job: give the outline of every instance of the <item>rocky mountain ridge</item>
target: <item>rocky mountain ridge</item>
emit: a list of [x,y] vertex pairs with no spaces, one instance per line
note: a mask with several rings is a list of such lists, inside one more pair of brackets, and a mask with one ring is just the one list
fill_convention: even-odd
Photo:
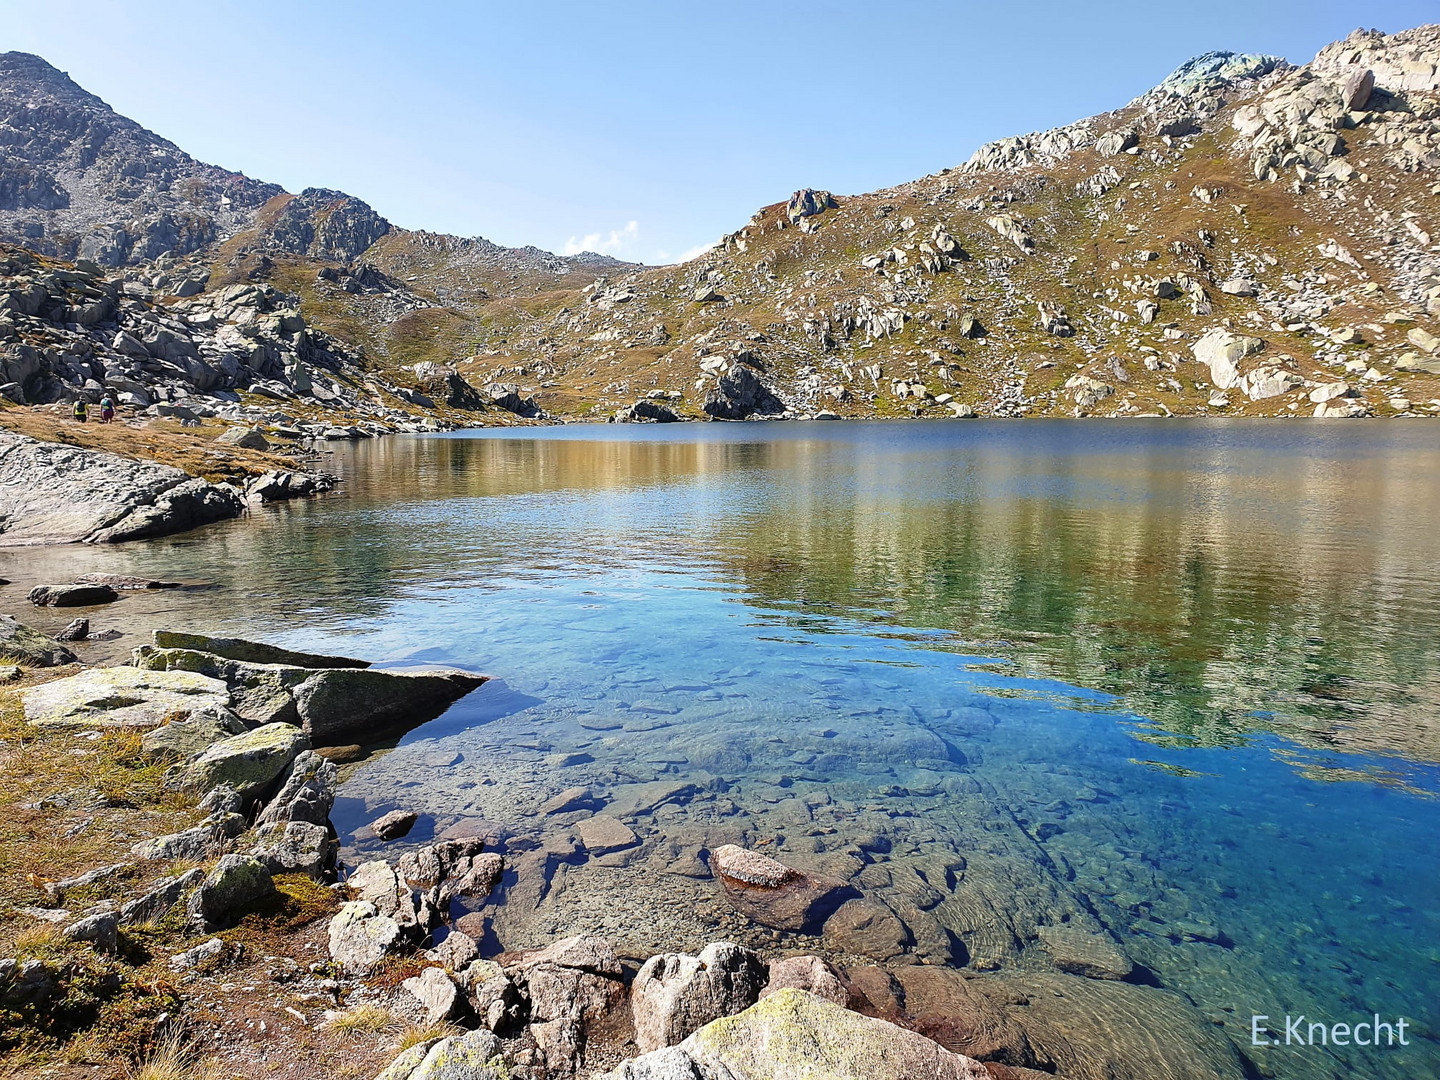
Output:
[[[210,409],[214,391],[236,395],[237,418],[265,424],[273,394],[323,412],[380,405],[405,412],[382,422],[400,427],[436,407],[452,422],[541,417],[664,421],[678,418],[1107,415],[1429,415],[1440,413],[1440,259],[1440,26],[1388,34],[1359,30],[1301,67],[1261,54],[1208,53],[1187,63],[1154,89],[1112,113],[982,146],[963,164],[888,190],[847,197],[806,189],[760,211],[704,255],[680,266],[644,268],[395,228],[357,198],[314,188],[293,196],[196,162],[112,112],[35,57],[0,57],[1,134],[25,151],[8,161],[0,226],[31,249],[98,257],[54,273],[93,275],[103,254],[115,310],[191,343],[167,346],[219,374],[153,352],[127,367],[102,296],[50,308],[49,338],[17,323],[3,362],[26,400],[55,401],[111,389],[177,388]],[[90,196],[46,210],[75,176],[74,192],[109,178],[103,214]],[[35,283],[9,272],[11,320],[37,317],[21,298]],[[102,223],[122,210],[144,227]],[[101,333],[69,315],[86,309]],[[113,327],[143,342],[122,316]]]

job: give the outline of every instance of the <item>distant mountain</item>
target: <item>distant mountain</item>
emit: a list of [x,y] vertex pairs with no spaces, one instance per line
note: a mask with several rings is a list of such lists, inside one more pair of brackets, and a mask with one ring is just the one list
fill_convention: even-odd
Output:
[[[341,192],[312,187],[293,197],[281,188],[195,160],[171,143],[119,114],[38,56],[11,51],[0,55],[0,238],[17,242],[38,252],[68,259],[83,258],[108,267],[134,266],[167,255],[184,257],[241,237],[232,248],[349,263],[395,228],[363,201]],[[528,267],[541,255],[556,274],[628,266],[597,254],[569,259],[528,248],[515,252],[515,265]],[[498,262],[510,250],[489,245]]]

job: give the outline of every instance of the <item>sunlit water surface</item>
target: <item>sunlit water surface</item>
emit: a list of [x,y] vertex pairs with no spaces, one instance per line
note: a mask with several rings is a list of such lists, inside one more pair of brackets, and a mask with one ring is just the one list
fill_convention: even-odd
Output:
[[[797,865],[846,877],[910,925],[909,956],[985,970],[1045,970],[1035,928],[1067,920],[1113,933],[1148,979],[1186,995],[1262,1069],[1281,1077],[1440,1075],[1434,1007],[1440,966],[1440,811],[1440,425],[1393,423],[1033,423],[727,425],[550,429],[389,440],[336,450],[345,495],[259,511],[247,520],[126,549],[4,552],[0,573],[21,583],[97,569],[209,580],[212,590],[128,598],[93,619],[129,631],[113,652],[130,648],[151,625],[261,637],[307,649],[467,666],[496,680],[348,775],[335,816],[351,862],[376,850],[356,829],[397,805],[424,812],[410,844],[458,828],[501,838],[514,868],[488,947],[526,947],[578,929],[602,932],[632,954],[697,946],[720,934],[782,949],[820,944],[762,932],[729,915],[705,869],[705,853],[727,840],[750,844]],[[1303,1012],[1319,1018],[1409,1017],[1415,1042],[1406,1050],[1252,1048],[1250,1017]],[[643,839],[633,850],[589,858],[571,842],[573,817],[541,814],[547,798],[589,784]]]

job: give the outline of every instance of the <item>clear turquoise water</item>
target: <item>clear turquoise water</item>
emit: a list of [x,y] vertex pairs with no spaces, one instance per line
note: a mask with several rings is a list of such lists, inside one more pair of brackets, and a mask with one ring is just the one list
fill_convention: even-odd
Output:
[[[497,679],[350,776],[335,818],[353,859],[371,849],[353,830],[394,805],[424,812],[413,843],[460,824],[502,836],[521,870],[494,920],[492,946],[517,947],[587,928],[639,954],[753,932],[732,923],[693,855],[728,839],[762,846],[788,862],[849,877],[912,924],[911,955],[983,970],[1044,970],[1034,928],[1068,919],[1112,933],[1151,981],[1185,994],[1265,1072],[1282,1077],[1440,1075],[1435,1002],[1440,966],[1440,803],[1440,427],[1397,423],[1029,423],[724,425],[490,431],[362,445],[336,454],[346,496],[262,511],[252,520],[124,550],[4,554],[0,574],[20,579],[98,568],[210,578],[218,588],[179,598],[127,598],[112,617],[127,630],[162,624],[243,634],[395,662],[424,660],[477,668]],[[644,843],[629,856],[586,859],[538,808],[551,794],[579,783],[616,798],[654,780],[691,786],[672,801],[628,819]],[[1386,1051],[1250,1047],[1251,1014],[1407,1017],[1415,1044]],[[763,947],[814,945],[754,932]]]

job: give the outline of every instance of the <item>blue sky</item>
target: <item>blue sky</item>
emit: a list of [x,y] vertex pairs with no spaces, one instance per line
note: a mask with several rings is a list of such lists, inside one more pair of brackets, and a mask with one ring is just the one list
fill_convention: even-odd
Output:
[[0,48],[39,53],[109,104],[202,159],[298,190],[309,185],[338,188],[360,197],[397,224],[561,251],[588,248],[643,262],[669,262],[705,246],[801,185],[855,193],[895,184],[962,162],[985,140],[1052,126],[1117,107],[1151,87],[1186,58],[1211,49],[1276,53],[1299,63],[1364,21],[1388,33],[1440,17],[1434,2],[1210,0],[1203,5],[1143,3],[926,3],[909,0],[822,3],[694,2],[525,3],[131,2],[0,0]]

